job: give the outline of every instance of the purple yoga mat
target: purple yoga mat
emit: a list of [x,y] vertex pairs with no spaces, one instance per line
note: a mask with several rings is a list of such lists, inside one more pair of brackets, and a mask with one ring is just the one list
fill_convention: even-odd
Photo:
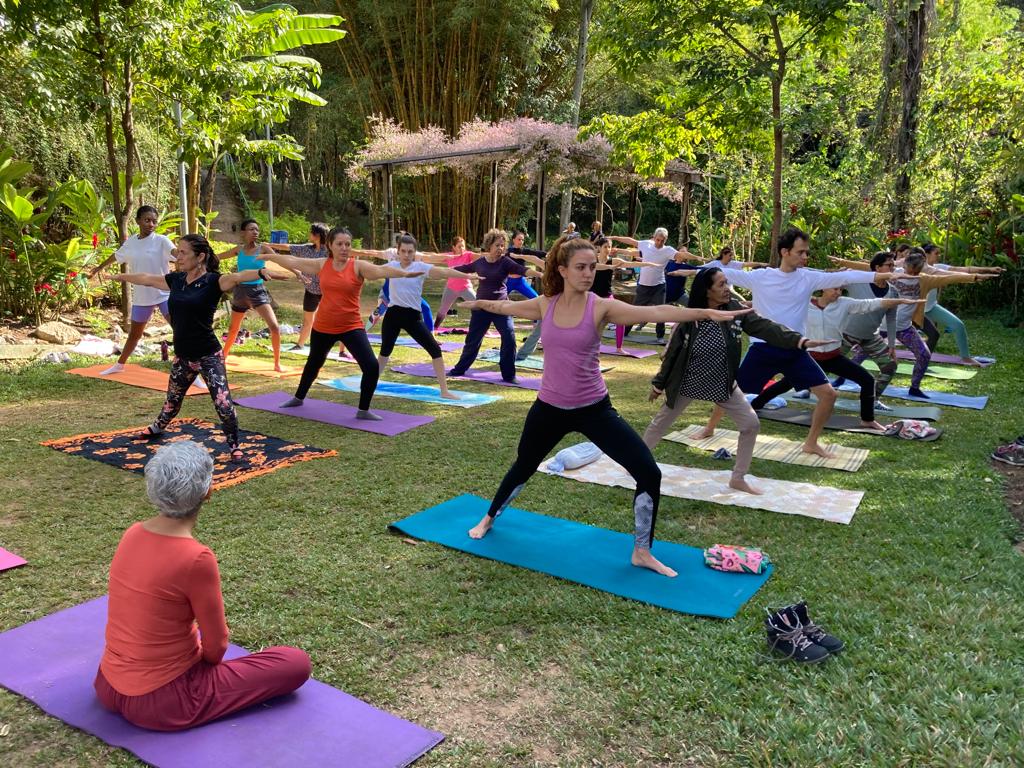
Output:
[[[129,750],[144,761],[159,768],[273,768],[302,765],[390,768],[408,765],[441,742],[445,736],[388,714],[319,681],[311,680],[292,694],[189,731],[164,733],[142,730],[103,708],[96,699],[93,683],[104,644],[106,596],[56,613],[0,634],[0,685],[31,700],[45,712],[112,745]],[[232,658],[248,653],[232,644],[225,657]]]
[[[439,346],[442,352],[453,352],[461,350],[464,346],[464,342],[446,342],[439,342]],[[408,347],[422,349],[413,339],[401,336],[396,340],[396,346]],[[368,334],[368,338],[371,344],[378,345],[382,342],[380,334]]]
[[[448,377],[502,386],[513,387],[536,391],[540,389],[541,378],[536,377],[526,377],[517,375],[515,382],[507,382],[502,379],[499,371],[483,371],[470,369],[461,377]],[[395,372],[415,376],[436,378],[432,364],[410,364],[391,368]]]
[[19,556],[0,547],[0,571],[2,571],[24,565],[28,562]]
[[651,349],[640,349],[623,347],[621,352],[617,351],[613,345],[600,344],[600,354],[622,356],[640,359],[656,355],[658,351]]
[[[936,353],[932,352],[930,359],[931,362],[937,364],[962,364],[960,357],[943,353]],[[911,351],[904,348],[897,348],[896,353],[897,359],[908,360],[912,361],[916,359]],[[981,363],[982,368],[991,366],[996,361],[992,358],[979,357],[975,358]]]
[[233,400],[236,405],[275,413],[388,436],[393,436],[434,421],[434,417],[401,413],[371,407],[372,412],[382,416],[382,421],[368,421],[356,419],[357,408],[343,404],[306,397],[303,405],[293,408],[283,408],[279,406],[291,398],[290,394],[281,391]]

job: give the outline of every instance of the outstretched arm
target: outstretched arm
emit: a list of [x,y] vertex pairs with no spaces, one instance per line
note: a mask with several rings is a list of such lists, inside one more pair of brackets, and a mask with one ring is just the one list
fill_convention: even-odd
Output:
[[159,275],[143,273],[116,273],[110,275],[110,279],[116,282],[129,283],[165,290],[169,289],[164,275]]
[[598,299],[605,308],[603,321],[624,325],[640,324],[646,322],[660,323],[667,322],[684,322],[706,320],[725,322],[754,311],[750,309],[730,311],[707,309],[691,309],[667,305],[653,306],[636,306],[613,299]]
[[545,259],[529,253],[524,252],[515,254],[514,258],[522,259],[536,266],[543,268],[545,265]]
[[[404,278],[409,278],[418,277],[423,273],[415,272],[408,272],[399,268],[386,265],[377,265],[363,261],[356,261],[354,265],[356,270],[363,279]],[[466,277],[460,274],[459,277]]]
[[638,247],[639,241],[633,238],[625,236],[609,235],[608,238],[613,241],[625,243],[630,246],[634,248]]
[[829,260],[834,264],[844,269],[848,269],[866,271],[870,271],[870,266],[869,262],[857,260],[844,259],[839,257],[829,256]]
[[445,267],[434,266],[426,273],[427,279],[467,279],[480,280],[479,276],[475,273],[466,273]]
[[318,274],[328,260],[325,258],[316,259],[306,258],[300,258],[285,254],[273,253],[262,254],[265,258],[264,260],[280,265],[288,269],[309,274]]
[[500,315],[512,316],[527,319],[538,320],[542,319],[542,312],[541,297],[523,301],[493,300],[485,300],[463,301],[460,306],[473,310],[477,309]]
[[259,269],[247,270],[231,273],[222,274],[219,279],[219,286],[224,292],[232,289],[237,285],[244,282],[249,282],[261,279],[265,281],[287,279],[291,279],[291,274],[274,273],[264,268]]

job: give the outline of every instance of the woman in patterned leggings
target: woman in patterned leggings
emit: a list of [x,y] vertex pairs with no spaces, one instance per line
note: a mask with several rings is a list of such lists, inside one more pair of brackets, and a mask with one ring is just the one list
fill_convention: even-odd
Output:
[[227,274],[218,273],[219,260],[205,237],[194,234],[183,236],[178,242],[178,270],[165,275],[134,273],[112,275],[114,280],[170,290],[168,304],[173,335],[174,358],[172,364],[166,400],[156,420],[140,434],[139,438],[148,439],[160,435],[180,410],[185,394],[197,376],[202,373],[222,425],[233,462],[241,462],[243,455],[239,447],[237,418],[230,393],[220,344],[213,330],[213,317],[222,294],[244,281],[282,279],[279,275],[272,275],[263,268]]
[[[771,345],[787,349],[806,349],[823,345],[828,342],[807,340],[798,333],[751,312],[728,322],[703,321],[680,323],[673,334],[658,374],[653,378],[649,400],[653,402],[664,393],[666,401],[652,420],[643,437],[644,443],[652,450],[693,399],[716,403],[732,418],[740,432],[736,459],[729,485],[733,489],[753,494],[762,492],[746,481],[759,428],[759,419],[736,384],[736,372],[739,367],[743,332],[762,339]],[[692,309],[737,310],[743,308],[731,295],[726,273],[716,267],[701,269],[693,282],[688,306]]]

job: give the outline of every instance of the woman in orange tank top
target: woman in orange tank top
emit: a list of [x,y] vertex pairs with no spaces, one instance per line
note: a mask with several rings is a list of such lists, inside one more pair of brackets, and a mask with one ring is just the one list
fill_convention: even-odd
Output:
[[334,344],[340,341],[356,359],[362,372],[357,419],[380,420],[380,416],[368,411],[379,377],[379,367],[360,318],[360,293],[365,279],[418,277],[417,273],[393,267],[377,265],[356,259],[352,253],[352,235],[346,227],[336,227],[329,233],[327,242],[331,257],[320,259],[296,258],[283,254],[267,254],[262,257],[289,269],[319,276],[322,298],[311,332],[309,355],[294,397],[281,407],[297,407],[301,405]]

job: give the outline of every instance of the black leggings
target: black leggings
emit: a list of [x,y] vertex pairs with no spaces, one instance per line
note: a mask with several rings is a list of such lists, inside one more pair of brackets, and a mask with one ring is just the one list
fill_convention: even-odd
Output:
[[422,311],[418,308],[412,309],[405,307],[391,305],[387,310],[382,321],[380,356],[390,358],[399,334],[403,330],[419,344],[429,354],[432,359],[442,358],[442,352],[438,343],[431,332],[424,324]]
[[926,336],[926,346],[930,352],[934,352],[941,337],[941,334],[936,325],[928,317],[924,317],[922,328]]
[[230,450],[236,449],[239,443],[237,417],[228,385],[225,364],[219,351],[196,360],[186,360],[175,356],[172,362],[166,399],[159,415],[151,427],[153,432],[162,432],[179,412],[186,393],[201,372],[219,417]]
[[517,459],[503,479],[488,511],[491,517],[498,515],[511,503],[551,450],[570,432],[580,432],[631,475],[637,484],[633,505],[635,525],[635,545],[642,549],[650,549],[653,539],[655,523],[660,498],[661,472],[650,451],[640,437],[616,411],[607,395],[599,403],[575,409],[561,409],[537,399],[529,410],[519,443]]
[[[867,422],[874,421],[875,380],[872,374],[860,365],[841,355],[831,358],[815,360],[823,371],[856,382],[860,387],[860,414],[861,420]],[[786,378],[782,379],[763,390],[750,404],[755,411],[761,409],[768,401],[788,391],[794,387]]]
[[311,332],[310,343],[310,352],[295,394],[296,398],[303,400],[317,377],[332,347],[340,341],[356,360],[362,372],[359,402],[359,410],[368,410],[379,379],[379,366],[364,329],[358,329],[338,334],[321,333],[314,328]]

